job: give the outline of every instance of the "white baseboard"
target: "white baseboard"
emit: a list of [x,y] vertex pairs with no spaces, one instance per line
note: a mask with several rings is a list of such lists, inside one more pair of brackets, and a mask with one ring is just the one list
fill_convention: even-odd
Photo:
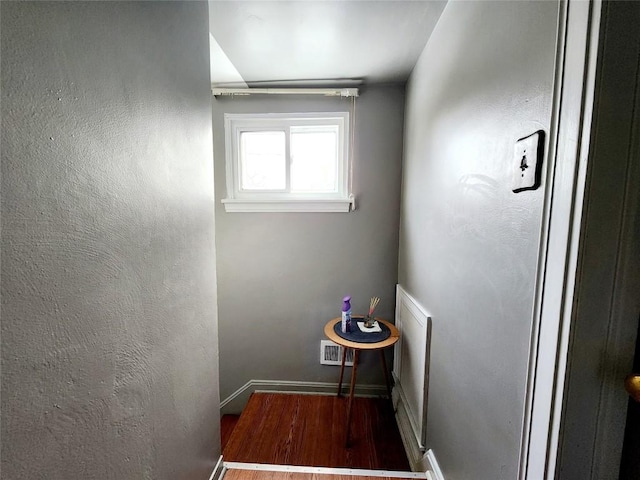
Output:
[[[220,405],[221,414],[240,414],[244,408],[251,394],[257,392],[291,393],[318,395],[336,395],[338,383],[322,382],[315,382],[272,380],[254,380],[249,381],[222,401]],[[355,395],[361,397],[381,397],[387,395],[386,385],[356,385],[355,390]],[[343,383],[342,388],[343,394],[348,394],[349,387],[349,383]]]
[[398,391],[395,387],[393,392],[396,408],[395,416],[405,451],[412,471],[424,471],[422,465],[423,451],[417,441],[412,427],[411,422],[404,403],[400,401],[397,401]]
[[209,478],[209,480],[220,480],[223,478],[225,469],[222,455],[221,455],[218,460]]
[[434,453],[430,448],[426,453],[423,458],[423,471],[426,471],[427,477],[431,480],[445,480]]
[[[419,444],[414,434],[410,419],[406,410],[403,401],[398,401],[396,411],[396,419],[406,454],[412,471],[417,472],[425,472],[427,480],[445,480],[438,463],[434,452],[430,449],[425,451]],[[394,388],[394,401],[398,396],[398,392]]]

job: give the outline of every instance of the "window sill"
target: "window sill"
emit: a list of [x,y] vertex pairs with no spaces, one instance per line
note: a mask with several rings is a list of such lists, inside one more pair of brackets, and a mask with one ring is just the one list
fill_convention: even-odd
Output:
[[337,212],[346,213],[355,209],[354,198],[344,199],[320,199],[316,200],[296,199],[253,200],[245,199],[231,199],[227,198],[222,200],[226,212],[240,213],[255,212]]

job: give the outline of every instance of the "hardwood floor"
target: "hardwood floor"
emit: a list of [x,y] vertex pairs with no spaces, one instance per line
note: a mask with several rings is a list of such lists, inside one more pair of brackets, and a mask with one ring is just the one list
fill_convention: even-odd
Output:
[[262,471],[232,470],[228,470],[225,475],[224,480],[402,480],[397,477],[379,477],[361,476],[328,474],[304,473],[276,472]]
[[224,451],[226,445],[240,417],[239,415],[231,415],[227,414],[222,416],[220,421],[221,445],[222,450]]
[[385,399],[355,398],[352,413],[351,435],[352,441],[349,449],[345,447],[347,397],[288,394],[255,393],[251,397],[223,450],[224,460],[230,462],[258,463],[328,467],[339,467],[380,470],[410,471],[410,469],[389,401]]

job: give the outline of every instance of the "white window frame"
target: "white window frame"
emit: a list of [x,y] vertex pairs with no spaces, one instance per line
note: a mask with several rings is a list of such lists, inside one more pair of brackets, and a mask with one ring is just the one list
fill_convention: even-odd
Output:
[[[353,197],[350,191],[351,160],[350,151],[350,125],[348,112],[324,112],[316,113],[224,114],[227,197],[222,200],[227,212],[349,212],[353,203]],[[252,191],[242,190],[240,185],[241,169],[239,154],[241,133],[248,131],[264,131],[283,130],[287,138],[286,148],[287,166],[287,185],[289,185],[290,167],[289,137],[291,127],[326,125],[338,126],[338,145],[337,192],[316,192],[302,193],[287,191]]]

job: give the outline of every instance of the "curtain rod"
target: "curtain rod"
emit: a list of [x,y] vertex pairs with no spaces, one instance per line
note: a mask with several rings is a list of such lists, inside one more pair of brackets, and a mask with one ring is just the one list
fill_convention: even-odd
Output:
[[327,88],[224,88],[212,87],[212,92],[214,96],[229,96],[238,95],[265,94],[294,95],[319,95],[339,97],[358,97],[358,88],[337,88],[333,89]]

